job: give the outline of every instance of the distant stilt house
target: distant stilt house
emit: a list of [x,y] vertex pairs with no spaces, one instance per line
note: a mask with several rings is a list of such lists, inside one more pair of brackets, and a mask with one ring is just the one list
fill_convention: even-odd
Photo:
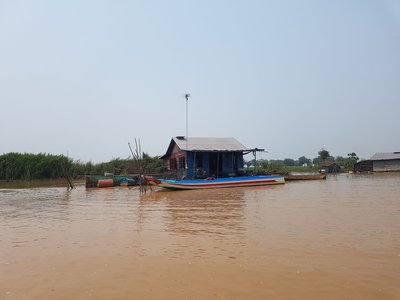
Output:
[[354,165],[354,172],[383,172],[396,171],[400,171],[400,152],[391,152],[389,153],[377,153],[368,160],[360,161]]
[[243,155],[252,151],[244,146],[234,138],[210,138],[190,137],[186,140],[184,136],[179,136],[172,139],[167,150],[166,154],[161,157],[164,162],[164,166],[167,170],[179,172],[184,176],[190,178],[205,178],[210,176],[219,177],[237,176],[241,173],[244,164]]
[[325,172],[326,173],[337,173],[341,172],[341,169],[339,165],[334,162],[324,162],[321,167],[321,171]]

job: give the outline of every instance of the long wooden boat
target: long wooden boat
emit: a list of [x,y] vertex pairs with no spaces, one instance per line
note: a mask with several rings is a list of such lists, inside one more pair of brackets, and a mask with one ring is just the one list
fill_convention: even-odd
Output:
[[311,174],[309,175],[284,175],[284,177],[286,181],[299,180],[322,180],[326,179],[326,175],[324,174],[319,174],[315,175]]
[[270,176],[265,176],[261,175],[259,176],[254,176],[232,177],[226,178],[204,179],[188,179],[176,180],[160,179],[152,177],[145,177],[147,182],[154,185],[164,188],[172,190],[185,190],[200,189],[223,188],[231,187],[254,186],[284,184],[285,181],[283,176],[274,175]]

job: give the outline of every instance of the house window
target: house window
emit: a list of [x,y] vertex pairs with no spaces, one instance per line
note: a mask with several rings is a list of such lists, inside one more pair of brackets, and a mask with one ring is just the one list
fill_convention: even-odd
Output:
[[185,167],[185,157],[179,157],[178,166],[179,169],[184,169]]

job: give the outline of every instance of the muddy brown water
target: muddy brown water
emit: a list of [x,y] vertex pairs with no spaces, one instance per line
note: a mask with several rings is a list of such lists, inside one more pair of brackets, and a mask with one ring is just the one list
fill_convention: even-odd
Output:
[[137,188],[86,189],[82,186],[69,192],[65,187],[36,187],[13,189],[9,187],[0,189],[0,299],[275,299],[400,299],[400,174],[330,176],[326,181],[289,182],[284,185],[246,188],[235,188],[180,192],[158,191],[139,196]]

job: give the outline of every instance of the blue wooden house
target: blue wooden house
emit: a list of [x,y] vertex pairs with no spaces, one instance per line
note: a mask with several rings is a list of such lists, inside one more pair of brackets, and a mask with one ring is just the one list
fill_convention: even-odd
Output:
[[228,177],[240,175],[243,171],[244,160],[243,155],[253,151],[244,146],[234,138],[213,138],[191,137],[187,139],[182,136],[172,138],[166,153],[161,157],[164,162],[164,166],[166,170],[179,172],[184,176],[190,178],[205,178],[210,176],[219,177]]

